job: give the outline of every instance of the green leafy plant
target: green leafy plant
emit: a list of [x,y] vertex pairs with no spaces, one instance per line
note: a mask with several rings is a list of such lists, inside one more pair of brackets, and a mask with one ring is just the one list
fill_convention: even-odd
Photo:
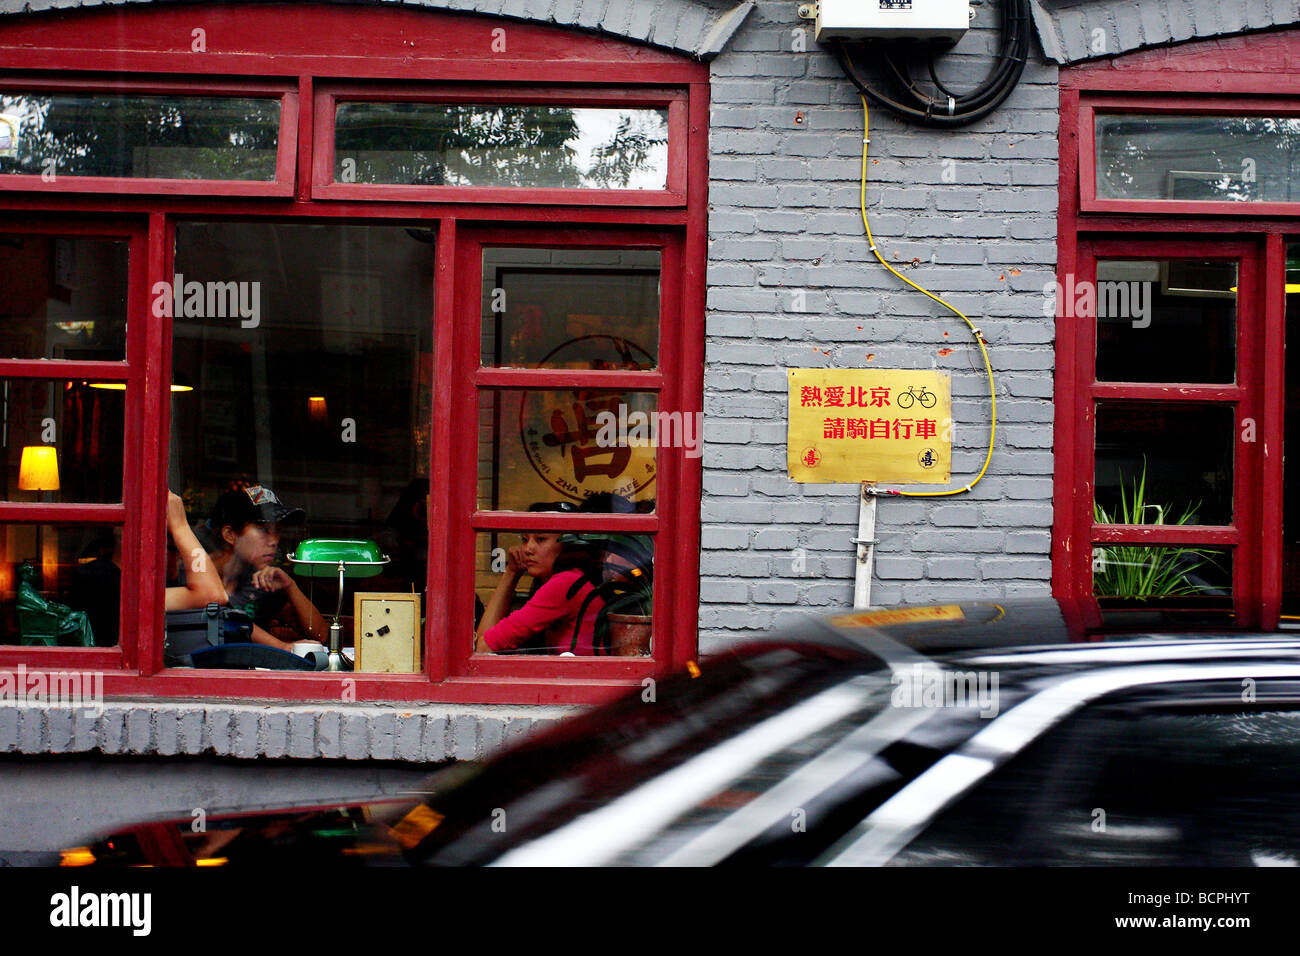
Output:
[[[1205,586],[1193,583],[1188,577],[1205,566],[1218,568],[1211,550],[1179,546],[1108,545],[1094,553],[1094,588],[1096,596],[1141,599],[1195,595],[1210,590]],[[1141,473],[1128,486],[1121,473],[1119,509],[1114,514],[1094,501],[1094,519],[1098,524],[1145,525],[1185,525],[1192,521],[1200,506],[1199,500],[1179,510],[1174,504],[1159,505],[1146,501],[1146,462],[1144,457]]]

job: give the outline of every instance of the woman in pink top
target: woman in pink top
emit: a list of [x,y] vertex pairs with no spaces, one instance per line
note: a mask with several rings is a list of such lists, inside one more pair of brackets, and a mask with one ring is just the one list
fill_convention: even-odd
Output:
[[[537,637],[543,638],[538,652],[555,654],[569,652],[581,656],[593,656],[595,626],[602,603],[599,599],[586,603],[586,599],[593,589],[589,576],[583,573],[582,564],[587,555],[567,552],[556,532],[524,532],[521,545],[509,550],[506,570],[486,606],[477,631],[476,650],[482,653],[511,651]],[[525,573],[541,583],[523,607],[513,613],[508,613],[519,580]],[[575,637],[575,623],[585,603],[586,607]]]

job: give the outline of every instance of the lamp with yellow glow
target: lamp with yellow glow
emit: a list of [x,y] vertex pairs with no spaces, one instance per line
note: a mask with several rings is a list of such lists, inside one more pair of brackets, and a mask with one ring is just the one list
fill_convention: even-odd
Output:
[[[23,446],[20,462],[18,485],[19,490],[43,492],[60,490],[56,448],[50,445]],[[42,535],[38,527],[37,542],[41,557],[42,573],[46,581],[56,580],[58,568],[58,541],[57,532]]]
[[60,488],[56,447],[49,445],[24,446],[21,456],[18,484],[19,490],[38,491],[54,491]]
[[308,401],[310,419],[314,422],[318,422],[322,423],[326,421],[327,415],[326,400],[324,396],[309,396]]

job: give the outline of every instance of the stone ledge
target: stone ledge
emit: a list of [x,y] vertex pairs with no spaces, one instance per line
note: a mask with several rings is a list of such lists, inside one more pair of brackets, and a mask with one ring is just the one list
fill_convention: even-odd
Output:
[[170,756],[211,754],[240,758],[272,758],[370,760],[434,763],[449,760],[477,760],[582,710],[577,707],[562,707],[347,704],[293,704],[221,703],[142,699],[105,701],[102,708],[0,704],[0,753],[35,754],[91,753]]

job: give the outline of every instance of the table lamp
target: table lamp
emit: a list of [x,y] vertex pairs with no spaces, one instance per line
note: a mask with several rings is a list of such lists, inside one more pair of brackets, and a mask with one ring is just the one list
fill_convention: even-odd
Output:
[[49,445],[24,446],[21,455],[18,485],[19,490],[36,491],[54,491],[60,488],[56,447]]
[[330,577],[337,573],[338,583],[338,602],[335,615],[330,626],[328,671],[342,670],[340,653],[341,627],[339,622],[343,605],[345,577],[362,578],[377,576],[389,561],[374,542],[363,540],[335,539],[309,539],[300,543],[288,559],[294,566],[295,572],[308,577]]

